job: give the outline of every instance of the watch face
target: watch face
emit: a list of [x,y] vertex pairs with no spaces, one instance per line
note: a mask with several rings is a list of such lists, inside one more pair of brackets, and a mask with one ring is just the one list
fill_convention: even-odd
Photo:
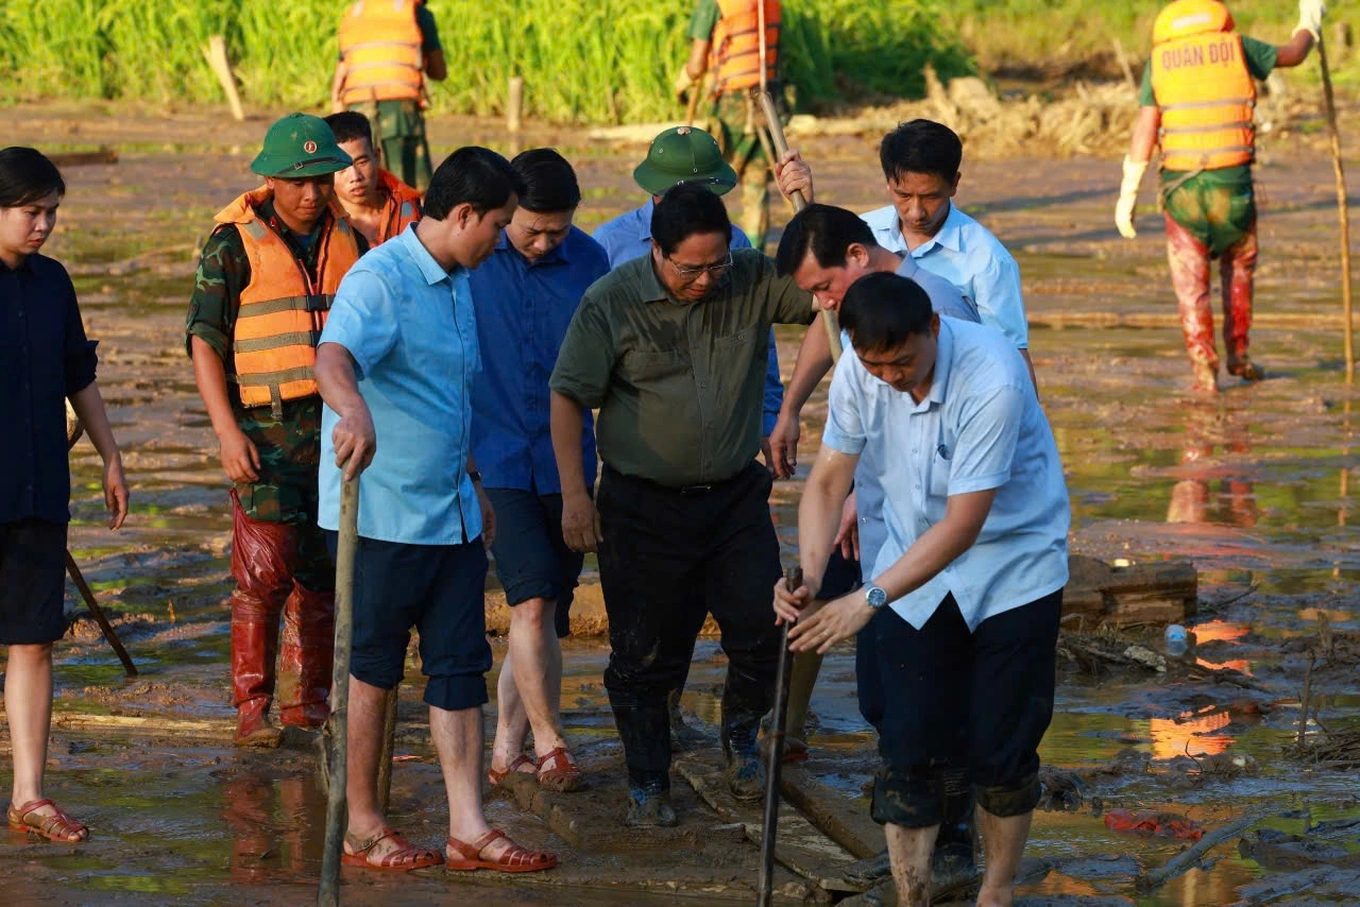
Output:
[[886,604],[887,599],[886,592],[882,589],[878,587],[870,587],[867,592],[866,597],[867,603],[874,608],[880,608]]

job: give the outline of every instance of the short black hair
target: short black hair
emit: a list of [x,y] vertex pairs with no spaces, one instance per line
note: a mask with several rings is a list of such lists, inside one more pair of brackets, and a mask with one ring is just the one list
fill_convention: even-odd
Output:
[[337,143],[361,140],[367,141],[371,149],[373,145],[373,137],[371,125],[369,118],[361,112],[351,110],[332,114],[323,118],[331,128]]
[[519,206],[529,211],[542,214],[563,212],[575,209],[579,205],[582,196],[574,169],[562,155],[552,148],[539,148],[523,151],[512,160],[511,164],[523,181],[525,187],[519,198]]
[[730,241],[732,227],[726,208],[721,198],[702,185],[680,183],[667,190],[654,208],[650,225],[652,238],[659,246],[663,255],[670,256],[681,242],[693,235],[705,233],[719,233]]
[[880,147],[880,161],[885,178],[890,181],[898,179],[903,173],[914,172],[934,174],[951,181],[958,174],[962,159],[962,142],[955,132],[943,124],[925,119],[916,119],[902,124],[885,136]]
[[478,146],[465,146],[456,150],[441,163],[434,173],[426,193],[423,208],[424,216],[437,220],[444,220],[454,208],[461,204],[469,204],[480,217],[489,211],[504,207],[512,197],[524,194],[524,183],[519,174],[503,156],[487,148]]
[[11,146],[0,150],[0,208],[18,207],[32,203],[54,192],[61,196],[65,194],[66,186],[57,167],[45,155],[33,148],[22,146]]
[[869,351],[883,351],[897,348],[911,336],[927,333],[931,330],[933,311],[928,293],[911,279],[889,272],[874,272],[859,278],[847,290],[839,310],[840,325],[848,333],[855,349]]
[[825,268],[842,267],[846,265],[849,246],[857,243],[871,250],[878,246],[872,230],[861,217],[844,208],[821,204],[811,204],[796,214],[785,227],[776,255],[776,264],[778,276],[787,276],[797,271],[810,251],[819,266]]

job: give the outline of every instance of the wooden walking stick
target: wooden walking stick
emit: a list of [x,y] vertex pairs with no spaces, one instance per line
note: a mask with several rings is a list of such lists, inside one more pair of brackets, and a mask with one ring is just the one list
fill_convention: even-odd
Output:
[[[757,88],[752,89],[763,112],[770,138],[774,146],[774,152],[781,158],[788,150],[788,146],[773,99],[767,90]],[[835,312],[824,307],[821,311],[823,325],[826,331],[830,348],[834,362],[838,362],[842,352],[839,324]],[[801,210],[808,204],[801,192],[796,192],[790,197],[796,210]]]
[[358,477],[343,480],[340,507],[340,520],[336,559],[334,657],[330,715],[324,731],[330,742],[330,764],[325,839],[322,862],[322,873],[317,902],[320,907],[336,907],[339,903],[339,868],[346,817],[348,687],[353,627],[353,578],[358,536],[357,528],[359,481]]
[[[769,736],[766,792],[764,803],[761,848],[761,858],[757,907],[767,907],[771,903],[779,802],[780,778],[783,750],[790,654],[788,650],[789,624],[784,622],[780,628],[776,681]],[[791,593],[803,585],[802,569],[795,567],[788,570],[785,576],[786,587]]]
[[1341,147],[1333,89],[1323,36],[1319,32],[1317,44],[1330,137],[1331,150],[1336,180],[1340,234],[1344,328],[1344,350],[1347,383],[1353,383],[1355,375],[1355,358],[1353,336],[1353,313],[1347,189],[1341,152]]
[[71,553],[68,549],[65,553],[67,572],[81,594],[92,615],[100,627],[103,634],[121,661],[127,677],[134,677],[138,675],[136,667],[106,616],[97,603],[93,594]]

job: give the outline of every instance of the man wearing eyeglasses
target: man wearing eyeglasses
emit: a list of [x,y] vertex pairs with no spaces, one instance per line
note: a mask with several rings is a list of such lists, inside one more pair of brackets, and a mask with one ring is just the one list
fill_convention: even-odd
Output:
[[[678,822],[669,796],[670,736],[666,696],[684,678],[695,639],[708,612],[716,618],[730,666],[723,694],[721,739],[728,762],[727,781],[735,797],[758,800],[766,782],[755,744],[759,720],[771,704],[779,635],[766,610],[770,586],[780,574],[778,544],[767,504],[773,476],[753,460],[760,446],[763,371],[772,323],[811,324],[813,299],[790,278],[777,278],[773,262],[756,251],[730,249],[731,226],[723,201],[702,186],[680,184],[668,190],[653,211],[651,254],[620,266],[588,289],[565,336],[551,380],[551,431],[563,492],[563,535],[573,550],[597,551],[613,649],[604,680],[625,752],[629,784],[628,825],[669,826]],[[585,408],[599,408],[595,439],[604,468],[595,504],[585,492],[581,437]]]

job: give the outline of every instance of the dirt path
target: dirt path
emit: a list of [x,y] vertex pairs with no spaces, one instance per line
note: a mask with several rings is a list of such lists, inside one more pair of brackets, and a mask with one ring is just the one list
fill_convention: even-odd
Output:
[[[1116,837],[1101,822],[1108,808],[1143,806],[1183,813],[1212,828],[1250,807],[1312,812],[1272,821],[1295,834],[1308,822],[1360,816],[1351,776],[1328,768],[1302,771],[1279,754],[1297,725],[1303,672],[1323,614],[1337,634],[1360,630],[1353,590],[1360,568],[1349,493],[1354,466],[1353,393],[1340,382],[1332,174],[1325,157],[1284,143],[1265,147],[1260,175],[1263,247],[1253,351],[1272,379],[1207,402],[1192,400],[1155,214],[1141,214],[1137,241],[1120,241],[1111,223],[1119,162],[1086,158],[966,162],[958,202],[981,218],[1015,251],[1024,275],[1036,370],[1068,473],[1074,512],[1073,549],[1107,558],[1194,557],[1203,572],[1199,659],[1248,671],[1259,689],[1207,684],[1184,675],[1114,674],[1097,683],[1073,667],[1063,674],[1045,761],[1085,779],[1081,809],[1040,813],[1030,852],[1056,865],[1031,896],[1132,896],[1132,875],[1167,860],[1177,843]],[[78,849],[0,840],[0,880],[8,903],[302,903],[314,894],[323,807],[310,748],[246,755],[228,747],[226,516],[216,448],[183,352],[183,318],[196,248],[217,209],[254,182],[246,169],[266,120],[235,124],[211,110],[168,118],[94,105],[0,110],[9,137],[51,148],[118,146],[120,164],[71,169],[58,233],[47,249],[72,269],[92,337],[100,338],[101,379],[134,489],[133,515],[120,535],[99,528],[98,461],[86,443],[75,451],[72,544],[144,674],[130,683],[87,621],[60,645],[52,787],[72,812],[91,821],[96,841]],[[514,834],[563,852],[563,867],[546,878],[484,893],[463,887],[486,879],[351,877],[346,902],[392,905],[476,899],[513,904],[669,903],[668,879],[702,903],[750,888],[755,876],[755,848],[677,781],[685,822],[671,834],[623,835],[620,755],[599,678],[607,652],[587,638],[568,646],[567,722],[594,787],[565,805],[586,831],[576,844],[506,796],[491,800],[492,815]],[[872,738],[856,711],[852,654],[834,656],[812,707],[819,722],[812,770],[863,810],[861,787],[876,764]],[[394,798],[397,827],[429,845],[439,842],[445,809],[416,690],[406,690]],[[579,169],[586,197],[578,221],[588,229],[641,200],[628,175],[642,149],[588,142],[572,130],[530,129],[523,144],[556,142]],[[861,210],[883,203],[873,137],[835,136],[805,142],[822,199]],[[1263,864],[1224,846],[1211,872],[1192,872],[1142,904],[1218,905],[1262,880]],[[1320,720],[1334,730],[1360,719],[1360,689],[1346,648],[1321,663],[1314,680]],[[704,641],[685,703],[711,725],[724,664],[714,641]],[[442,119],[431,125],[437,155],[467,141],[505,147],[496,123]],[[1189,757],[1219,751],[1251,756],[1260,773],[1229,778],[1207,776]],[[777,484],[772,503],[786,553],[792,550],[800,480]],[[820,429],[821,396],[809,407],[801,461],[810,463]],[[798,334],[781,330],[781,365],[791,371]],[[1322,885],[1314,896],[1347,902]],[[85,715],[109,716],[95,729]]]

